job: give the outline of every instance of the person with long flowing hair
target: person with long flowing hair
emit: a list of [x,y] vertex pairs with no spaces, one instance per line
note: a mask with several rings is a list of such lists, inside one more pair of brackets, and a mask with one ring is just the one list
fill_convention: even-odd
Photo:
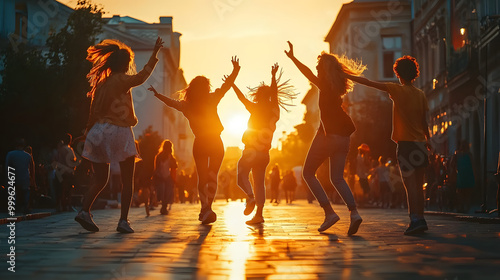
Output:
[[343,77],[343,73],[354,75],[360,75],[366,68],[363,64],[345,57],[323,52],[318,56],[317,69],[318,74],[316,75],[295,57],[292,43],[288,42],[289,50],[285,52],[305,77],[319,89],[320,126],[312,142],[303,167],[303,178],[325,212],[325,219],[318,231],[323,232],[336,223],[340,218],[333,209],[326,193],[316,176],[316,171],[325,160],[329,158],[330,170],[330,179],[350,211],[350,226],[347,235],[352,235],[357,232],[362,220],[358,212],[356,203],[351,190],[343,177],[344,169],[350,143],[350,136],[355,130],[354,124],[349,116],[342,108],[343,101],[342,97],[353,89],[353,82]]
[[132,128],[138,121],[134,111],[131,88],[138,86],[145,82],[151,74],[158,60],[156,56],[163,44],[163,40],[159,36],[154,46],[153,52],[148,62],[139,73],[135,73],[134,52],[127,45],[117,40],[107,39],[96,45],[88,48],[87,60],[92,63],[92,67],[87,76],[91,87],[88,96],[92,99],[87,127],[85,144],[82,156],[91,162],[95,176],[95,183],[85,195],[82,209],[74,219],[87,231],[99,231],[98,227],[93,220],[90,210],[96,198],[106,185],[109,177],[109,167],[111,162],[119,162],[123,187],[122,193],[121,214],[116,231],[123,233],[134,233],[127,218],[133,194],[133,177],[135,166],[135,159],[138,154],[134,139]]
[[[276,123],[280,117],[280,105],[285,109],[286,101],[294,98],[291,88],[286,82],[278,85],[281,75],[277,79],[276,75],[279,67],[277,63],[271,69],[272,78],[270,87],[263,83],[258,87],[251,90],[251,95],[252,101],[248,100],[237,86],[233,83],[233,88],[236,93],[238,98],[250,113],[247,128],[243,135],[242,141],[246,145],[237,166],[237,183],[247,196],[247,203],[244,211],[244,215],[250,215],[257,205],[256,215],[246,223],[250,225],[264,223],[263,210],[265,202],[265,172],[270,160],[269,152],[273,136],[276,129]],[[249,178],[250,170],[252,173],[254,185],[253,190]]]
[[221,87],[210,93],[210,80],[203,76],[196,76],[183,91],[183,95],[180,101],[168,97],[157,92],[153,85],[148,89],[154,93],[154,96],[167,105],[181,112],[188,120],[192,131],[195,137],[193,145],[193,155],[198,176],[198,190],[201,203],[201,210],[199,216],[199,220],[204,224],[209,224],[217,221],[217,214],[212,210],[212,206],[217,190],[218,174],[224,155],[224,146],[220,135],[224,128],[221,122],[217,111],[217,107],[220,101],[233,84],[240,70],[239,61],[235,56],[231,60],[233,67],[232,73],[225,80]]

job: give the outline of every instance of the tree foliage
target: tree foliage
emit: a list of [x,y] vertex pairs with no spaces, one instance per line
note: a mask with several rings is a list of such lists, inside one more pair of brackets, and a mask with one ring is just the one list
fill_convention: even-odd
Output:
[[69,132],[76,136],[80,135],[84,128],[88,114],[90,100],[86,96],[89,87],[86,76],[91,66],[86,60],[86,49],[94,44],[102,29],[102,9],[88,0],[77,1],[77,7],[70,15],[65,26],[58,31],[54,30],[47,40],[45,48],[37,48],[27,43],[15,47],[9,46],[0,52],[1,65],[3,69],[0,73],[2,80],[0,87],[0,108],[3,117],[2,130],[8,134],[0,140],[2,150],[9,148],[12,140],[17,137],[25,137],[32,146],[52,145],[63,132]]

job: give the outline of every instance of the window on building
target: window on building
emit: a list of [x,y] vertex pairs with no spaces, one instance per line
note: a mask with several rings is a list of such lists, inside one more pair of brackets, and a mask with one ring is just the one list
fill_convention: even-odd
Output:
[[496,15],[500,14],[500,0],[483,0],[485,1],[480,1],[480,7],[479,14],[481,18],[488,16]]
[[402,40],[401,36],[383,36],[382,39],[382,47],[383,69],[383,78],[394,78],[395,76],[393,70],[393,64],[397,58],[401,57],[402,53]]
[[25,3],[16,3],[15,8],[15,30],[14,32],[16,39],[21,40],[26,40],[27,38],[28,24],[27,11],[27,7]]

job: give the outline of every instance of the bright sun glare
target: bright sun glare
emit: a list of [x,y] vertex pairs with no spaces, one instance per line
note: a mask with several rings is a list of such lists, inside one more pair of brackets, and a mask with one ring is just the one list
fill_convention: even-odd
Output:
[[227,123],[224,126],[225,128],[232,136],[241,137],[246,129],[247,129],[247,125],[248,117],[245,116],[241,114],[235,114],[231,115],[228,119]]

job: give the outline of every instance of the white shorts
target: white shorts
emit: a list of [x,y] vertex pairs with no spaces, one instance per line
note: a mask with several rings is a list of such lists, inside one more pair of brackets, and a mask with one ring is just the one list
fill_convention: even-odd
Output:
[[88,131],[85,142],[82,156],[92,162],[101,163],[121,162],[132,156],[138,156],[137,148],[136,148],[134,135],[131,127],[122,127],[107,123],[95,123],[92,128]]

